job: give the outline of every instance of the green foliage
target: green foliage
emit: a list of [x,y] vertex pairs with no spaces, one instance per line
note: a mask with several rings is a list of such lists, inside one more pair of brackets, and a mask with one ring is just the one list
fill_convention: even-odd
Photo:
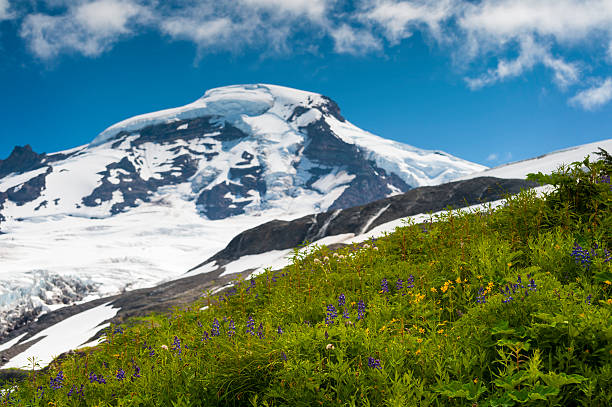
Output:
[[45,372],[32,373],[14,388],[7,386],[1,400],[2,405],[109,406],[311,406],[315,405],[378,406],[612,406],[612,318],[610,242],[610,184],[603,181],[610,171],[609,156],[599,163],[585,161],[541,179],[558,187],[541,199],[531,190],[509,198],[502,207],[471,213],[449,211],[422,225],[407,224],[378,240],[333,251],[325,247],[295,251],[292,264],[279,272],[268,271],[249,281],[236,281],[232,288],[167,315],[153,315],[133,322],[129,328],[110,327],[104,343],[55,363]]

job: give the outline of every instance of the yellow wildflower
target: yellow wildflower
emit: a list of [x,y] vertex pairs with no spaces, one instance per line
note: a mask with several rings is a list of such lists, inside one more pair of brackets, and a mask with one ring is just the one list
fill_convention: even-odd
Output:
[[436,332],[439,334],[442,334],[444,331],[444,329],[440,329]]
[[461,284],[462,281],[460,277],[457,277],[456,281],[455,279],[456,283]]
[[417,338],[417,342],[420,343],[422,343],[423,339],[421,338]]
[[425,331],[424,328],[419,328],[419,331],[422,335]]
[[415,355],[419,355],[421,353],[421,349],[418,349],[415,353]]
[[610,280],[607,280],[603,282],[607,285],[611,285],[612,283]]
[[434,293],[438,292],[436,291],[438,290],[434,287],[431,287],[431,291]]

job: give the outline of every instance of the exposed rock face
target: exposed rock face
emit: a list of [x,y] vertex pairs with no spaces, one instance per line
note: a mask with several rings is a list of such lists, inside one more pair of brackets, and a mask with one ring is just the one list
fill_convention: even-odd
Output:
[[4,160],[0,160],[0,178],[1,178],[12,173],[21,173],[39,168],[43,165],[44,154],[40,155],[33,151],[30,145],[26,145],[22,147],[16,146],[8,158]]
[[357,234],[365,233],[379,225],[400,218],[418,214],[439,211],[449,207],[458,208],[501,199],[507,194],[514,194],[537,185],[531,181],[482,177],[474,179],[435,186],[414,189],[404,194],[391,197],[360,206],[310,215],[291,221],[272,221],[241,233],[230,242],[227,247],[194,269],[213,261],[221,265],[226,264],[243,256],[263,253],[274,250],[288,249],[329,236],[351,233]]

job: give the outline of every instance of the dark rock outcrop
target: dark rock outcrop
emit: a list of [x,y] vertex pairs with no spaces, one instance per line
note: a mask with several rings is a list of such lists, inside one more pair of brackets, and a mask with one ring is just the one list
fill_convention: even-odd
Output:
[[489,177],[483,177],[468,180],[449,183],[437,186],[415,188],[403,194],[376,201],[365,205],[306,216],[292,221],[272,221],[248,230],[238,235],[221,251],[195,268],[214,261],[218,264],[226,264],[243,256],[263,253],[273,250],[280,250],[296,247],[307,241],[311,242],[324,237],[348,233],[358,234],[367,232],[377,226],[397,219],[422,213],[435,212],[449,207],[459,208],[500,199],[506,195],[518,193],[522,189],[528,189],[537,185],[533,182],[514,179],[500,179]]

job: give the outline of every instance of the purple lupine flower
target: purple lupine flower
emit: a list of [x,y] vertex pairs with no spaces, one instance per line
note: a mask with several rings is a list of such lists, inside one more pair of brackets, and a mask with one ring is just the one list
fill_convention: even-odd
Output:
[[140,372],[140,367],[138,365],[134,364],[134,373],[132,375],[133,378],[139,378],[141,377]]
[[57,390],[63,387],[64,376],[63,375],[63,371],[60,370],[55,377],[50,378],[50,388]]
[[124,333],[123,329],[119,326],[115,327],[115,328],[113,332],[113,334],[122,334]]
[[482,303],[482,304],[486,303],[486,301],[484,293],[484,288],[482,287],[480,287],[478,291],[478,295],[476,301],[478,303]]
[[382,370],[382,367],[379,359],[376,359],[372,357],[369,357],[368,360],[368,365],[370,368]]
[[402,279],[398,279],[396,283],[396,288],[398,292],[402,290],[403,288],[403,281]]
[[204,331],[202,337],[201,341],[206,341],[206,342],[210,339],[209,335],[207,331]]
[[279,325],[277,329],[277,333],[280,335],[283,334],[283,331],[280,325]]
[[414,276],[412,275],[410,275],[406,282],[406,288],[413,288],[414,286]]
[[590,253],[587,249],[582,248],[576,241],[574,244],[573,250],[569,255],[574,258],[575,262],[583,266],[587,269],[590,267],[594,253]]
[[221,335],[220,334],[220,326],[219,321],[215,318],[212,324],[211,335],[212,337]]
[[281,352],[281,358],[285,361],[287,361],[287,354],[286,356],[285,352]]
[[155,352],[150,346],[148,347],[149,351],[149,356],[151,357],[155,356]]
[[586,303],[589,305],[591,305],[591,301],[592,297],[591,294],[589,294],[586,299],[585,302]]
[[116,377],[119,381],[123,381],[123,380],[125,377],[125,371],[123,369],[119,369],[117,372]]
[[381,292],[383,293],[387,293],[389,292],[388,283],[387,279],[385,278],[383,278],[381,282]]
[[180,356],[182,352],[181,345],[181,340],[176,336],[175,335],[174,340],[172,347],[172,350],[176,351]]
[[366,307],[364,302],[361,300],[359,300],[358,305],[358,314],[357,318],[358,320],[363,319],[365,315],[365,311]]
[[343,318],[348,319],[350,319],[350,316],[348,310],[345,308],[343,312]]
[[325,339],[327,340],[329,338],[329,334],[328,334],[327,330],[323,333],[325,333]]
[[233,319],[230,318],[229,327],[228,332],[227,332],[229,337],[232,338],[235,333],[235,325]]
[[337,311],[333,305],[329,304],[327,307],[327,311],[325,321],[325,323],[329,325],[334,323],[334,320],[337,316]]
[[345,305],[345,296],[343,293],[339,295],[338,300],[338,304],[339,308]]
[[246,333],[250,333],[251,335],[255,335],[254,329],[255,322],[252,316],[250,316],[248,322],[247,320],[246,329]]
[[263,325],[261,322],[258,328],[257,335],[259,339],[265,339],[264,331],[263,329]]

